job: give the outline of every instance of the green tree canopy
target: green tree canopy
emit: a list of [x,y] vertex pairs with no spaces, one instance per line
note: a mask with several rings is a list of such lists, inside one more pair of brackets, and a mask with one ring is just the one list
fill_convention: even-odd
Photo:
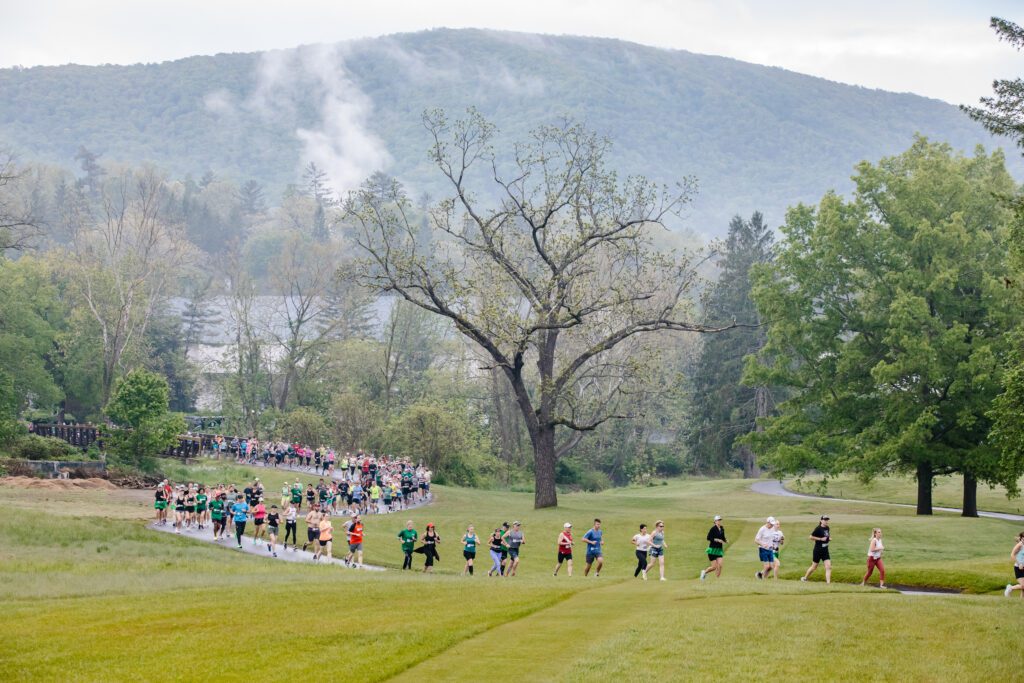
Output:
[[123,463],[145,469],[152,468],[152,458],[176,442],[178,435],[185,431],[186,425],[181,415],[168,413],[169,389],[167,380],[160,375],[144,369],[136,369],[129,372],[117,381],[111,399],[107,405],[106,412],[111,421],[121,428],[112,434],[110,440],[110,450]]
[[965,514],[975,513],[973,495],[977,481],[1012,486],[1021,472],[1007,467],[987,438],[990,425],[986,412],[999,390],[1002,361],[1009,349],[1008,333],[1020,320],[1020,308],[1004,289],[1009,211],[992,193],[1013,193],[1015,184],[1005,170],[1001,153],[955,156],[949,147],[918,138],[906,153],[857,168],[855,193],[849,201],[828,193],[817,207],[799,206],[789,212],[777,261],[756,271],[754,298],[768,326],[767,346],[747,364],[745,379],[750,384],[790,386],[795,394],[781,405],[781,415],[764,421],[765,431],[745,437],[775,471],[792,473],[815,469],[828,473],[853,470],[866,477],[893,471],[914,471],[919,479],[918,513],[930,515],[932,476],[956,472],[965,474]]

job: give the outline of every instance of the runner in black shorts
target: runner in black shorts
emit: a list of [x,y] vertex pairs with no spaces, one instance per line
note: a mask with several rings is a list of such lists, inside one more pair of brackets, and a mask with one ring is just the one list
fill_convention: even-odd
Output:
[[831,564],[829,552],[830,533],[829,522],[829,516],[821,515],[819,524],[810,535],[810,539],[814,541],[814,547],[812,555],[812,563],[800,581],[807,581],[809,577],[817,568],[820,563],[824,563],[825,571],[826,583],[830,583],[831,579]]

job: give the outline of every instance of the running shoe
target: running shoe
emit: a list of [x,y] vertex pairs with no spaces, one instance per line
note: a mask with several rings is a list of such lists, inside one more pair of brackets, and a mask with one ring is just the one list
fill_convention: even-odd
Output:
[[706,570],[702,570],[700,574],[700,580],[705,580],[706,574]]
[[763,574],[761,571],[757,571],[755,574],[756,579],[763,579]]
[[807,577],[806,576],[802,576],[804,577],[801,577],[800,581],[805,582],[807,581]]
[[1013,585],[1011,584],[1007,584],[1004,590],[1004,595],[1005,597],[1009,597],[1013,589]]
[[660,581],[666,581],[666,578],[662,577],[661,576]]

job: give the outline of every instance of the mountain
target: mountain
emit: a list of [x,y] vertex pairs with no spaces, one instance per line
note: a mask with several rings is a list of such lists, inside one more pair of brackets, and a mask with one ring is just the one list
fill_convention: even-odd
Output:
[[[993,139],[952,105],[923,97],[862,88],[722,57],[648,47],[616,40],[472,30],[438,30],[262,53],[203,56],[156,64],[16,68],[0,70],[0,143],[16,150],[22,157],[72,165],[80,144],[110,161],[150,161],[176,175],[200,176],[208,170],[243,182],[253,177],[275,192],[299,180],[301,167],[311,159],[328,170],[336,189],[346,190],[379,167],[406,182],[412,195],[444,189],[425,154],[430,142],[419,118],[424,109],[440,107],[455,115],[473,105],[498,125],[505,140],[521,138],[532,128],[567,115],[581,120],[614,141],[613,160],[621,174],[641,173],[665,182],[696,175],[701,190],[684,223],[700,233],[722,234],[732,214],[762,210],[772,225],[780,223],[787,205],[818,200],[827,189],[847,190],[855,162],[899,153],[917,132],[970,152],[976,144],[994,145]],[[1021,158],[1011,151],[1007,161],[1017,177],[1024,175]]]

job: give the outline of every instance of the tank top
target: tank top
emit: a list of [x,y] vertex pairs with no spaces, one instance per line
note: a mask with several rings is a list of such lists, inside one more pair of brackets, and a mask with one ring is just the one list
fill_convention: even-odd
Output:
[[882,551],[884,550],[884,546],[881,540],[877,540],[876,546],[876,550],[872,552],[870,541],[869,544],[868,556],[874,559],[881,559]]
[[1020,567],[1024,567],[1024,545],[1022,545],[1021,550],[1017,552],[1016,559],[1016,565]]
[[572,537],[571,532],[563,532],[563,536],[560,540],[559,545],[559,549],[560,553],[565,554],[571,553],[572,545]]
[[320,528],[320,533],[319,537],[321,542],[330,541],[332,540],[333,529],[330,523],[321,523]]
[[664,541],[664,534],[660,532],[655,532],[652,537],[652,544],[654,548],[660,549]]

